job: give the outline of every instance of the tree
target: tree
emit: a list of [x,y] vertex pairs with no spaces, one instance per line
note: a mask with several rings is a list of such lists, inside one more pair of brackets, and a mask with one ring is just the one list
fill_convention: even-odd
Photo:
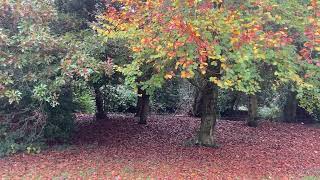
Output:
[[[94,33],[88,31],[89,27],[89,23],[95,21],[96,7],[97,1],[95,0],[84,1],[62,0],[58,0],[54,2],[58,13],[58,17],[56,21],[51,25],[55,32],[65,36],[69,38],[71,44],[76,44],[80,47],[83,52],[89,53],[95,51],[95,53],[91,53],[91,55],[95,56],[95,62],[106,59],[105,55],[103,53],[104,48],[99,44],[104,42],[96,36],[97,40],[90,39],[90,37],[95,37]],[[106,79],[107,77],[100,73],[102,71],[95,71],[99,73],[93,75],[93,80],[89,81],[89,78],[86,79],[87,83],[93,90],[95,101],[96,112],[95,114],[97,119],[102,119],[106,117],[103,95],[100,88],[106,83]],[[71,64],[76,67],[79,65],[71,63]],[[79,41],[85,41],[84,43]]]
[[[74,79],[82,79],[92,90],[95,98],[96,114],[96,119],[104,119],[106,116],[106,108],[105,99],[102,88],[110,81],[115,80],[110,76],[116,76],[113,71],[113,62],[110,57],[113,57],[113,60],[117,62],[119,59],[123,59],[123,51],[126,49],[121,47],[121,42],[112,42],[108,43],[100,36],[96,35],[96,33],[90,29],[90,24],[94,23],[96,19],[96,14],[102,7],[102,1],[98,0],[58,0],[54,2],[58,13],[58,19],[52,23],[51,26],[57,34],[62,35],[68,44],[72,44],[73,48],[79,52],[88,55],[87,59],[78,59],[75,53],[75,58],[71,57],[72,61],[68,60],[67,64],[68,68],[67,72],[72,75]],[[122,52],[118,50],[122,48]],[[79,70],[79,73],[74,71]]]
[[297,88],[297,98],[299,99],[299,103],[311,113],[316,111],[320,109],[319,101],[320,99],[320,68],[320,3],[316,0],[312,0],[308,8],[311,12],[307,17],[307,23],[304,30],[304,33],[306,40],[303,45],[303,47],[300,51],[301,59],[306,60],[302,62],[303,67],[302,69],[303,73],[305,79],[310,85],[307,89]]
[[[1,119],[5,119],[1,122],[1,127],[6,127],[4,131],[8,134],[5,139],[1,139],[1,149],[4,148],[5,154],[14,152],[18,150],[22,150],[32,143],[39,141],[43,136],[49,124],[47,120],[53,118],[54,115],[53,111],[61,102],[60,94],[67,89],[67,85],[71,80],[62,72],[60,64],[62,59],[67,55],[67,47],[61,42],[64,41],[50,30],[49,25],[57,16],[51,1],[30,0],[10,1],[5,1],[0,2],[0,67],[0,83]],[[63,119],[72,123],[73,120],[72,111],[61,108],[59,113],[67,118]],[[59,129],[58,124],[51,121],[52,129]],[[71,132],[60,130],[67,134]]]
[[107,72],[107,64],[102,63],[98,63],[89,51],[83,51],[73,39],[70,35],[64,35],[58,34],[53,30],[52,26],[57,19],[57,13],[54,7],[53,1],[31,0],[7,1],[0,1],[0,100],[1,104],[0,111],[0,119],[5,119],[1,123],[1,129],[5,126],[4,132],[9,135],[0,141],[1,145],[0,151],[7,147],[4,151],[14,151],[26,148],[24,145],[28,145],[39,142],[43,138],[53,140],[59,140],[56,138],[64,138],[71,133],[73,122],[73,117],[74,107],[72,103],[72,85],[76,82],[81,80],[90,78],[94,72]]
[[257,95],[253,94],[254,95],[249,95],[248,98],[248,116],[249,114],[248,121],[248,126],[253,127],[257,127],[258,125],[257,121],[258,115],[257,117],[258,104]]
[[102,7],[102,1],[100,0],[55,0],[54,3],[56,8],[58,12],[58,18],[57,20],[53,22],[52,28],[53,28],[55,32],[63,34],[67,32],[78,32],[82,30],[89,29],[90,27],[90,23],[91,23],[95,21],[95,17],[98,11],[100,11]]
[[[106,112],[105,108],[104,95],[102,92],[102,87],[107,84],[114,74],[113,67],[114,64],[112,59],[108,56],[112,56],[109,50],[110,46],[102,37],[95,34],[92,30],[88,29],[89,30],[83,30],[77,33],[68,33],[63,36],[65,44],[71,44],[71,51],[67,57],[63,59],[63,73],[68,75],[72,79],[77,82],[83,82],[92,89],[95,97],[96,107],[96,119],[102,119],[106,117]],[[120,56],[114,56],[115,60],[120,57]]]
[[97,26],[96,30],[110,39],[121,37],[126,39],[129,47],[133,52],[133,60],[128,66],[137,71],[126,75],[133,80],[140,71],[141,64],[149,64],[154,68],[153,75],[144,85],[145,90],[161,85],[164,79],[170,79],[179,73],[181,78],[192,79],[196,76],[200,78],[203,83],[199,88],[202,94],[201,103],[201,124],[198,139],[199,144],[207,146],[215,146],[213,133],[216,119],[216,104],[218,87],[228,89],[241,91],[251,95],[260,90],[260,84],[263,80],[260,75],[257,65],[267,64],[275,68],[276,83],[283,83],[292,82],[303,88],[308,86],[298,72],[299,66],[296,62],[297,55],[290,36],[285,28],[269,28],[268,23],[277,24],[278,17],[273,7],[274,3],[267,1],[244,1],[242,5],[216,0],[199,1],[194,0],[188,1],[141,1],[119,0],[122,5],[119,9],[109,6],[100,21],[101,26]]
[[[284,121],[289,122],[296,122],[297,113],[297,109],[301,107],[312,113],[318,109],[317,103],[319,96],[319,83],[318,85],[319,78],[317,75],[319,70],[318,47],[317,43],[319,40],[317,33],[319,25],[319,2],[314,0],[308,1],[294,1],[286,2],[285,6],[281,6],[275,7],[275,11],[279,14],[279,26],[287,28],[290,36],[293,37],[293,44],[295,45],[298,56],[295,62],[298,66],[297,72],[302,78],[306,85],[307,86],[299,86],[299,84],[294,84],[290,83],[286,85],[287,93],[287,100],[283,110],[284,117]],[[278,28],[276,26],[272,28]]]

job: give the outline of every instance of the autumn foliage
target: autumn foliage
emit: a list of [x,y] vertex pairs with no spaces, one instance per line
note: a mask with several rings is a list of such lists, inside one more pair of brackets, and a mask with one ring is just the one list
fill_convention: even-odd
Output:
[[319,55],[316,53],[320,53],[320,24],[319,20],[320,14],[320,10],[317,1],[312,1],[311,6],[309,6],[309,9],[314,13],[308,17],[308,24],[306,28],[304,33],[307,38],[307,42],[304,43],[304,47],[300,52],[303,58],[306,59],[309,64],[314,64],[320,67]]
[[[225,171],[224,178],[238,173],[245,178],[259,178],[268,172],[261,173],[265,164],[274,174],[279,166],[279,175],[300,175],[300,169],[305,172],[318,163],[318,130],[296,125],[265,122],[260,119],[280,120],[287,122],[298,122],[297,114],[301,112],[310,121],[320,121],[320,4],[318,0],[155,0],[0,0],[0,157],[21,152],[37,155],[45,145],[73,142],[77,150],[57,153],[62,158],[66,157],[65,153],[76,153],[73,163],[78,159],[85,165],[91,157],[102,165],[99,170],[110,164],[111,176],[121,180],[120,173],[115,172],[124,162],[116,162],[119,156],[127,156],[122,161],[137,160],[132,165],[154,177],[172,178],[164,173],[164,170],[181,178],[199,178]],[[50,159],[50,164],[38,163],[34,158],[15,156],[9,160],[9,165],[0,161],[6,171],[11,174],[10,165],[22,159],[34,161],[37,170],[54,166],[55,156],[47,152],[41,157]],[[235,120],[247,120],[246,126],[241,122],[219,121],[223,115],[222,109],[229,112],[242,111],[245,117]],[[173,113],[172,117],[166,116],[149,116],[158,109]],[[15,163],[13,170],[24,174],[27,163]],[[107,115],[114,111],[135,113],[135,119],[127,116]],[[82,113],[95,114],[94,118],[87,114],[84,122],[74,122],[76,116]],[[61,160],[57,172],[73,165],[66,159]],[[86,145],[91,144],[104,146],[88,155],[82,156],[91,150]],[[195,115],[200,118],[178,117],[178,113]],[[241,172],[250,173],[255,170],[259,173],[246,177]],[[151,172],[146,170],[149,166],[160,171]],[[217,150],[209,147],[219,147],[220,142],[223,147]],[[184,162],[188,172],[182,171]],[[139,177],[137,173],[127,177]],[[282,159],[276,159],[280,153]],[[101,159],[101,153],[106,157]],[[168,158],[170,165],[166,166]],[[78,119],[83,119],[83,114]]]
[[[300,86],[306,87],[310,84],[305,83],[296,68],[300,66],[297,62],[299,55],[294,46],[294,35],[286,24],[281,23],[281,16],[277,14],[277,9],[281,9],[281,4],[259,1],[246,1],[240,5],[219,1],[130,1],[122,0],[120,9],[109,5],[105,14],[100,17],[102,25],[96,27],[97,31],[109,38],[126,38],[130,47],[134,54],[134,60],[139,64],[152,64],[158,74],[163,74],[164,79],[170,79],[177,75],[183,78],[193,78],[197,73],[204,74],[208,73],[208,66],[221,66],[221,71],[214,75],[209,75],[212,82],[223,88],[235,89],[246,92],[252,93],[260,90],[261,76],[257,68],[261,64],[268,64],[275,66],[277,79],[283,82],[291,81]],[[305,42],[306,48],[301,51],[302,56],[310,62],[310,53],[317,42],[315,35],[317,31],[317,12],[315,12],[315,17],[308,19],[314,23],[306,27],[306,36],[312,39],[312,42]],[[312,11],[317,11],[317,3],[313,2],[308,8]],[[247,72],[243,72],[243,68],[247,68]]]
[[[202,97],[202,124],[199,131],[204,131],[211,137],[215,122],[216,99],[207,99],[216,96],[214,91],[218,88],[242,91],[248,94],[254,94],[261,91],[261,85],[264,81],[263,69],[267,68],[272,69],[271,74],[274,78],[271,85],[275,88],[283,85],[287,85],[297,92],[301,102],[300,104],[312,112],[311,102],[317,102],[320,96],[315,89],[319,89],[316,78],[312,80],[306,79],[303,74],[308,73],[316,74],[319,69],[312,66],[306,66],[304,62],[317,65],[317,62],[310,63],[313,49],[317,50],[316,41],[318,12],[317,1],[312,1],[305,7],[309,10],[303,18],[311,20],[311,25],[301,24],[305,32],[292,33],[297,30],[290,24],[295,22],[293,17],[282,17],[281,11],[289,6],[288,4],[269,1],[246,1],[240,3],[215,0],[173,1],[160,0],[154,1],[142,1],[120,0],[115,2],[120,4],[117,8],[110,3],[105,13],[100,16],[100,24],[94,27],[98,33],[104,35],[109,39],[120,38],[126,39],[128,48],[132,50],[132,62],[125,66],[123,71],[135,69],[141,74],[127,74],[132,80],[144,74],[142,67],[146,65],[153,69],[153,77],[145,82],[143,88],[147,90],[155,86],[160,86],[165,79],[171,79],[176,76],[193,81],[199,77],[204,84],[198,87],[206,97]],[[299,52],[296,39],[305,35],[311,40],[304,42],[306,47]],[[311,101],[304,99],[306,93],[313,97]],[[299,8],[303,8],[302,4],[294,1]],[[301,62],[301,56],[306,59]]]

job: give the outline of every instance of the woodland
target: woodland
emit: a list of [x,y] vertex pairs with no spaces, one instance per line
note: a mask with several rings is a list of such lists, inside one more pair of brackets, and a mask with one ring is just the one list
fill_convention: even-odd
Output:
[[320,179],[320,0],[0,0],[0,179],[223,179],[298,179],[313,180]]

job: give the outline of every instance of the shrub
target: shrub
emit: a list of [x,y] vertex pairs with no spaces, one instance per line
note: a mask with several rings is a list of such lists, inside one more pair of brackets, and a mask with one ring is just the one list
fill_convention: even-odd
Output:
[[44,113],[40,104],[32,103],[34,102],[25,100],[29,98],[23,98],[17,106],[6,105],[3,107],[1,107],[0,114],[0,156],[4,156],[27,150],[33,143],[33,146],[39,148],[42,146],[43,134],[42,130],[45,125],[45,117]]
[[94,114],[95,112],[95,107],[96,109],[95,102],[95,98],[93,94],[89,88],[83,87],[82,88],[76,89],[74,93],[74,102],[76,106],[76,112],[78,112],[90,114]]
[[154,112],[161,113],[173,113],[179,108],[180,102],[180,95],[179,91],[180,91],[179,85],[179,81],[175,79],[176,80],[168,81],[166,82],[161,89],[157,89],[153,94],[151,97],[151,103],[152,109]]
[[227,110],[233,110],[234,106],[233,97],[235,93],[227,90],[221,89],[219,89],[218,101],[217,105],[218,103],[218,112],[221,113],[225,112]]
[[64,88],[61,93],[59,99],[59,103],[60,105],[56,107],[53,107],[48,104],[45,109],[47,116],[47,120],[46,125],[44,129],[44,136],[47,141],[54,142],[63,142],[63,143],[67,142],[70,138],[70,136],[74,129],[74,119],[75,119],[74,115],[75,105],[73,102],[73,97],[72,92],[70,88]]
[[125,86],[121,85],[107,85],[103,88],[103,92],[105,97],[105,109],[109,112],[134,112],[135,106],[136,106],[137,96],[135,92]]
[[273,120],[280,117],[281,115],[281,109],[275,105],[267,106],[265,104],[265,106],[258,108],[258,117],[264,119],[268,119]]

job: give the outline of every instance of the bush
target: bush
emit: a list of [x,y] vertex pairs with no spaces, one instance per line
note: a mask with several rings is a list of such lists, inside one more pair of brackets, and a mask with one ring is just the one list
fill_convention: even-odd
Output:
[[[64,128],[55,121],[65,121],[70,118],[73,112],[69,111],[69,105],[64,105],[55,109],[49,106],[57,106],[59,101],[63,101],[65,98],[58,100],[60,89],[69,83],[70,77],[65,75],[63,70],[62,63],[65,59],[70,59],[68,53],[69,44],[63,42],[65,37],[56,36],[49,27],[49,24],[56,19],[56,12],[52,1],[32,0],[34,1],[0,1],[0,10],[1,14],[0,23],[0,32],[1,40],[0,47],[1,51],[0,64],[0,124],[1,128],[0,141],[0,155],[6,155],[14,153],[19,151],[38,152],[38,147],[44,140],[44,134],[48,133],[52,126]],[[69,116],[62,118],[59,113]],[[75,54],[73,50],[70,54]]]
[[272,106],[265,106],[258,108],[258,116],[259,118],[273,120],[279,118],[281,115],[281,109],[275,105],[270,105]]
[[47,141],[52,142],[61,142],[65,143],[65,142],[69,141],[71,133],[73,132],[74,128],[74,119],[75,119],[74,115],[75,105],[73,102],[73,97],[72,92],[70,88],[64,88],[61,93],[59,99],[59,103],[60,105],[56,107],[53,107],[48,104],[46,108],[45,109],[47,113],[47,120],[46,125],[44,129],[44,136]]
[[227,110],[233,110],[234,103],[233,101],[235,92],[234,94],[234,92],[222,89],[219,89],[218,100],[217,105],[218,103],[218,110],[219,114],[220,114],[226,111]]
[[45,119],[45,114],[43,110],[42,105],[34,101],[28,96],[22,98],[19,104],[9,105],[11,104],[4,103],[0,100],[1,105],[0,106],[0,156],[4,156],[27,150],[27,148],[33,144],[40,147],[43,136],[42,130],[46,122]]
[[[26,151],[31,152],[29,153],[39,152],[43,144],[42,142],[43,138],[43,134],[41,130],[44,127],[45,123],[43,114],[37,110],[32,107],[26,112],[20,111],[16,111],[13,113],[7,114],[7,116],[1,120],[0,127],[0,157],[5,156],[19,152]],[[11,116],[13,119],[8,118]],[[33,151],[34,148],[37,151]],[[19,118],[18,113],[20,116]]]
[[93,94],[89,88],[84,87],[82,88],[76,89],[74,93],[74,100],[73,100],[76,107],[75,110],[77,112],[85,113],[90,114],[94,114],[96,109],[95,100],[95,98]]
[[15,104],[1,103],[3,100],[0,99],[0,156],[4,156],[23,151],[30,153],[38,153],[44,145],[44,142],[66,142],[69,140],[74,127],[74,116],[73,114],[75,110],[71,88],[66,88],[66,87],[61,90],[59,98],[57,100],[60,106],[53,107],[48,103],[37,101],[33,99],[29,95],[23,96],[19,103]]
[[136,93],[132,90],[122,85],[106,85],[103,89],[104,98],[105,102],[105,109],[109,112],[134,112],[136,107],[137,97]]
[[19,146],[22,146],[18,144],[15,141],[15,139],[14,134],[8,134],[8,128],[6,124],[0,124],[0,157],[2,157],[8,155],[13,154],[22,149],[24,148]]
[[179,84],[178,80],[174,79],[176,80],[168,81],[166,82],[161,89],[157,89],[153,94],[151,97],[151,103],[152,109],[154,112],[161,113],[174,113],[179,107],[180,101]]
[[320,123],[320,109],[316,109],[311,115],[317,123]]

